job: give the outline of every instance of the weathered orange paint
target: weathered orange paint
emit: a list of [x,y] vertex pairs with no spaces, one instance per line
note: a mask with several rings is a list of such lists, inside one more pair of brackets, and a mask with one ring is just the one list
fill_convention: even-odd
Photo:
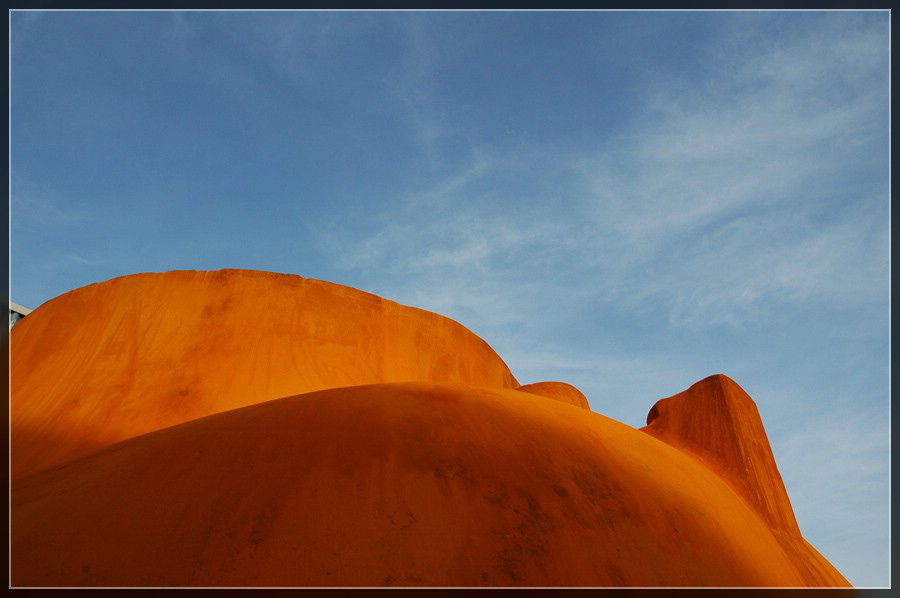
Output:
[[74,290],[42,304],[12,329],[10,341],[14,358],[11,364],[12,478],[64,462],[115,442],[210,414],[302,392],[360,384],[418,380],[430,380],[513,388],[519,385],[501,358],[481,339],[450,318],[400,304],[348,287],[292,275],[242,270],[225,270],[210,272],[180,271],[125,276]]
[[[336,285],[292,277],[227,270],[223,273],[172,273],[121,278],[70,293],[41,306],[13,329],[13,457],[28,465],[12,484],[11,576],[13,586],[695,586],[760,587],[846,586],[848,582],[801,536],[754,403],[730,378],[711,377],[653,407],[647,427],[638,430],[591,411],[582,393],[566,383],[546,382],[521,386],[490,347],[455,322]],[[250,305],[262,305],[260,330],[241,328]],[[101,304],[86,326],[84,308]],[[42,448],[52,436],[66,449]],[[89,404],[68,411],[72,397]],[[293,384],[283,398],[271,396]]]
[[651,409],[647,418],[648,425],[641,430],[696,458],[718,474],[766,523],[778,539],[784,549],[801,568],[805,586],[840,586],[848,583],[824,558],[803,539],[755,403],[739,385],[725,375],[715,375],[699,381],[686,390],[671,397],[659,400]]
[[641,430],[683,451],[696,456],[727,480],[770,526],[792,533],[800,532],[757,409],[751,398],[733,380],[723,375],[715,375],[698,382],[679,394],[657,401],[648,414],[646,427]]

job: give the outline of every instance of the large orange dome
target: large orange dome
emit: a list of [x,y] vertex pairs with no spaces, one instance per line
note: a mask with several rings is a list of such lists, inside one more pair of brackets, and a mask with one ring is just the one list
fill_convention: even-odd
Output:
[[591,411],[581,391],[561,382],[520,385],[490,347],[456,322],[344,287],[297,277],[234,270],[134,275],[79,289],[47,302],[14,327],[11,338],[13,463],[11,564],[13,586],[847,586],[846,580],[801,536],[752,399],[726,376],[713,376],[653,407],[647,427],[637,430]]
[[221,411],[308,391],[361,384],[416,380],[430,380],[515,388],[518,384],[503,361],[484,341],[453,320],[344,286],[292,275],[243,270],[225,270],[209,272],[180,271],[131,275],[77,289],[44,303],[11,330],[12,478],[66,461],[120,440]]

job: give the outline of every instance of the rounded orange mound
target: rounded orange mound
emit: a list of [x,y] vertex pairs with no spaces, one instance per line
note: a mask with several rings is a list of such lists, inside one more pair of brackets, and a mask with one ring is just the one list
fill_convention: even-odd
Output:
[[325,388],[374,383],[420,380],[514,388],[519,385],[501,358],[481,339],[453,320],[344,286],[292,275],[242,270],[223,270],[211,272],[183,271],[129,275],[74,290],[42,304],[11,330],[11,460],[13,478],[55,465],[119,441],[210,414],[281,397]]
[[545,381],[519,386],[517,390],[557,400],[580,407],[584,409],[590,410],[589,402],[582,392],[572,385],[567,383],[554,381]]
[[654,406],[640,431],[592,412],[581,391],[561,381],[519,385],[504,362],[485,342],[452,320],[332,283],[264,272],[227,270],[133,275],[78,289],[43,304],[11,330],[11,579],[14,586],[847,586],[847,581],[801,536],[754,402],[736,383],[724,376],[712,376]]
[[571,405],[518,391],[458,384],[397,383],[325,390],[258,404],[203,418],[119,443],[87,457],[14,481],[12,513],[12,581],[14,585],[121,586],[791,586],[807,585],[802,567],[786,552],[765,521],[714,472],[697,460],[633,428]]

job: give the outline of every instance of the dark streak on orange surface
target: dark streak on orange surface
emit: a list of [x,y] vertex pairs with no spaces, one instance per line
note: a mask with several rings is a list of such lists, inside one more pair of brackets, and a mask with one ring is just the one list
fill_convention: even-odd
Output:
[[585,396],[569,384],[548,381],[519,387],[504,363],[481,339],[451,320],[338,285],[284,275],[231,270],[134,275],[79,289],[44,304],[12,329],[12,457],[17,476],[12,485],[11,573],[13,586],[773,586],[848,585],[845,579],[801,536],[754,403],[730,378],[715,376],[655,405],[640,431],[590,411]]

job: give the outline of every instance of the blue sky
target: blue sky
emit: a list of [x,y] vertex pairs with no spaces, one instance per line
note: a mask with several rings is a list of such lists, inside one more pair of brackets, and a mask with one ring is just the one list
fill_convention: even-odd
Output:
[[134,272],[234,267],[284,272],[341,283],[454,318],[491,343],[522,383],[559,379],[579,386],[597,412],[640,427],[652,403],[714,373],[727,373],[755,398],[803,533],[856,586],[889,585],[889,303],[888,12],[12,12],[11,23],[11,299],[30,308],[73,288]]

